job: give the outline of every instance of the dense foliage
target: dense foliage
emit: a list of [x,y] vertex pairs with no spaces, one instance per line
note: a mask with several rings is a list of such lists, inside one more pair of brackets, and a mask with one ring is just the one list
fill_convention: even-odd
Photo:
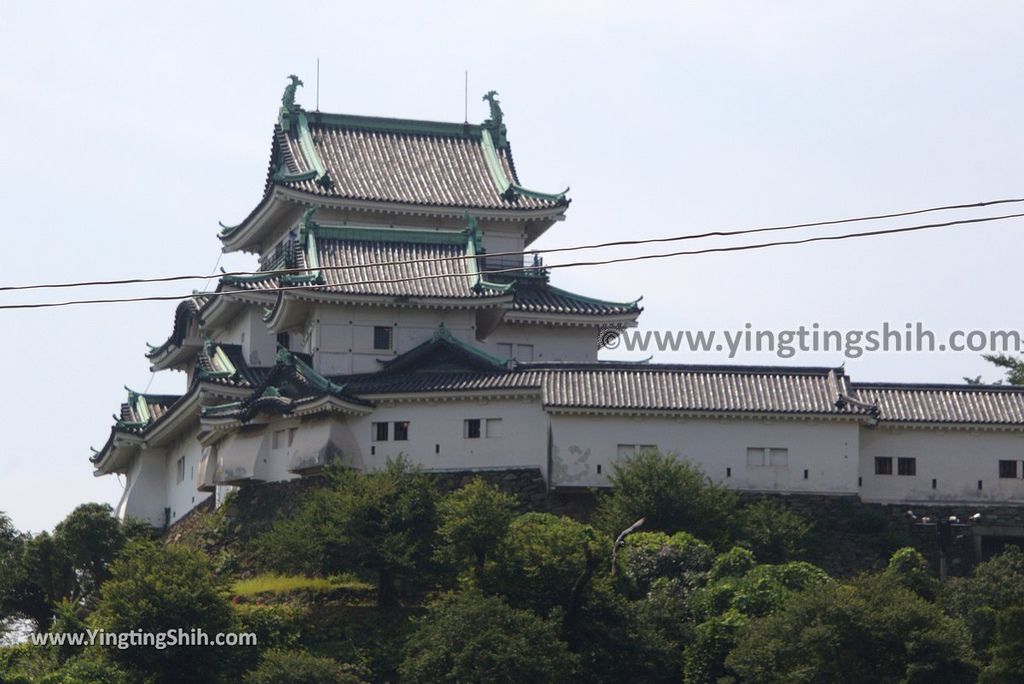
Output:
[[[742,499],[720,487],[683,459],[646,452],[615,466],[612,491],[601,497],[592,522],[541,512],[521,512],[517,498],[480,479],[441,497],[430,477],[401,459],[372,474],[336,471],[252,542],[261,561],[237,577],[235,564],[214,563],[201,550],[140,539],[148,534],[137,525],[117,523],[107,506],[82,505],[50,533],[20,534],[0,513],[0,624],[29,624],[39,632],[194,630],[255,633],[258,646],[166,649],[20,645],[0,647],[0,682],[119,684],[174,682],[501,682],[540,681],[705,683],[778,682],[1006,683],[1024,681],[1024,552],[1014,548],[976,567],[972,575],[940,584],[922,553],[898,546],[901,535],[874,509],[837,503],[848,530],[882,561],[852,580],[832,576],[807,559],[819,559],[829,530],[802,517],[788,501]],[[226,527],[225,515],[215,512],[206,536]]]

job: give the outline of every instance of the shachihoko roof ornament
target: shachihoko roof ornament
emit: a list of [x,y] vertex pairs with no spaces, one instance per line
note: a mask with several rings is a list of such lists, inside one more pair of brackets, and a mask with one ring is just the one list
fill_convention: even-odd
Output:
[[501,109],[499,100],[497,99],[498,91],[492,90],[486,93],[482,99],[488,102],[490,110],[490,118],[484,121],[483,126],[491,130],[494,143],[496,148],[502,148],[507,146],[507,130],[503,122],[503,113]]
[[291,81],[286,87],[282,96],[282,103],[279,113],[278,122],[283,130],[289,131],[294,117],[301,109],[297,104],[295,99],[297,88],[305,84],[296,75],[292,74],[287,77]]

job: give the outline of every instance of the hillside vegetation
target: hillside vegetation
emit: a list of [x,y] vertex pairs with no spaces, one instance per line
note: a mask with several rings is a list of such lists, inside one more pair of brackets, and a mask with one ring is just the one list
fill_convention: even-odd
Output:
[[[152,539],[144,526],[114,521],[107,506],[80,506],[50,534],[22,535],[0,519],[0,624],[28,621],[38,633],[192,630],[256,634],[257,645],[166,648],[19,644],[0,648],[0,683],[263,682],[753,682],[1024,682],[1019,636],[1024,630],[1024,553],[1013,549],[977,567],[971,576],[939,584],[919,551],[898,547],[902,536],[881,519],[850,509],[839,542],[834,531],[777,500],[745,500],[709,480],[698,468],[674,457],[645,453],[614,467],[613,486],[586,521],[525,509],[515,495],[478,479],[442,495],[433,479],[401,459],[370,475],[338,470],[291,490],[270,488],[194,514],[162,540]],[[851,543],[860,545],[869,572],[841,575]]]

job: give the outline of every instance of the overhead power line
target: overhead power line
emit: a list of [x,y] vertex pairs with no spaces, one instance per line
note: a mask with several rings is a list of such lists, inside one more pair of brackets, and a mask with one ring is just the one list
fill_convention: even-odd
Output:
[[[827,236],[816,236],[794,240],[661,253],[547,265],[545,269],[584,267],[686,256],[745,251],[787,246],[907,233],[942,228],[1006,220],[1024,217],[1024,213],[1012,214],[950,221]],[[146,296],[139,297],[71,300],[53,302],[0,305],[0,310],[54,308],[75,305],[125,303],[152,301],[171,301],[189,299],[196,294],[182,295]],[[284,286],[260,289],[257,293],[274,293],[295,290],[314,290],[339,286],[348,287],[363,285],[388,284],[436,279],[465,277],[465,274],[432,274],[400,278],[356,281],[332,284]],[[481,276],[505,274],[535,270],[532,266],[479,270]],[[245,290],[230,290],[207,293],[199,295],[206,298],[252,294]],[[433,261],[455,261],[457,257],[430,260]],[[365,268],[366,264],[359,266]]]
[[[999,205],[1024,202],[1024,198],[1008,198],[963,204],[949,205],[882,214],[764,227],[713,231],[656,238],[621,240],[564,247],[488,253],[482,255],[423,258],[337,266],[321,266],[320,270],[340,271],[378,266],[392,266],[458,260],[476,259],[481,256],[488,258],[551,254],[617,247],[667,243],[715,237],[730,237],[854,223],[890,219],[943,211],[981,208]],[[297,267],[264,271],[237,271],[220,273],[145,277],[4,286],[0,286],[0,292],[87,287],[177,282],[193,280],[209,280],[225,277],[276,276],[308,272],[308,268]]]

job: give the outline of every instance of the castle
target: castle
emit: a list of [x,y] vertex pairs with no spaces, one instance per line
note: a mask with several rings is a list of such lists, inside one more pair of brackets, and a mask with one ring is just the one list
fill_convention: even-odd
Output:
[[534,191],[520,184],[496,92],[487,93],[491,117],[478,125],[307,112],[294,100],[301,81],[291,76],[275,126],[263,197],[243,221],[220,232],[224,251],[258,254],[258,273],[221,276],[215,290],[180,302],[169,338],[146,354],[154,371],[182,370],[187,390],[179,396],[130,392],[105,444],[91,458],[96,475],[123,474],[127,482],[116,512],[166,527],[209,498],[252,483],[302,478],[332,463],[367,471],[402,453],[428,471],[538,468],[551,490],[603,487],[613,462],[652,448],[693,460],[712,478],[742,491],[850,495],[872,502],[1007,504],[1024,501],[1024,390],[1010,387],[854,383],[841,368],[671,365],[598,361],[598,331],[637,324],[639,301],[604,301],[556,288],[547,270],[527,250],[567,213],[567,194]]

